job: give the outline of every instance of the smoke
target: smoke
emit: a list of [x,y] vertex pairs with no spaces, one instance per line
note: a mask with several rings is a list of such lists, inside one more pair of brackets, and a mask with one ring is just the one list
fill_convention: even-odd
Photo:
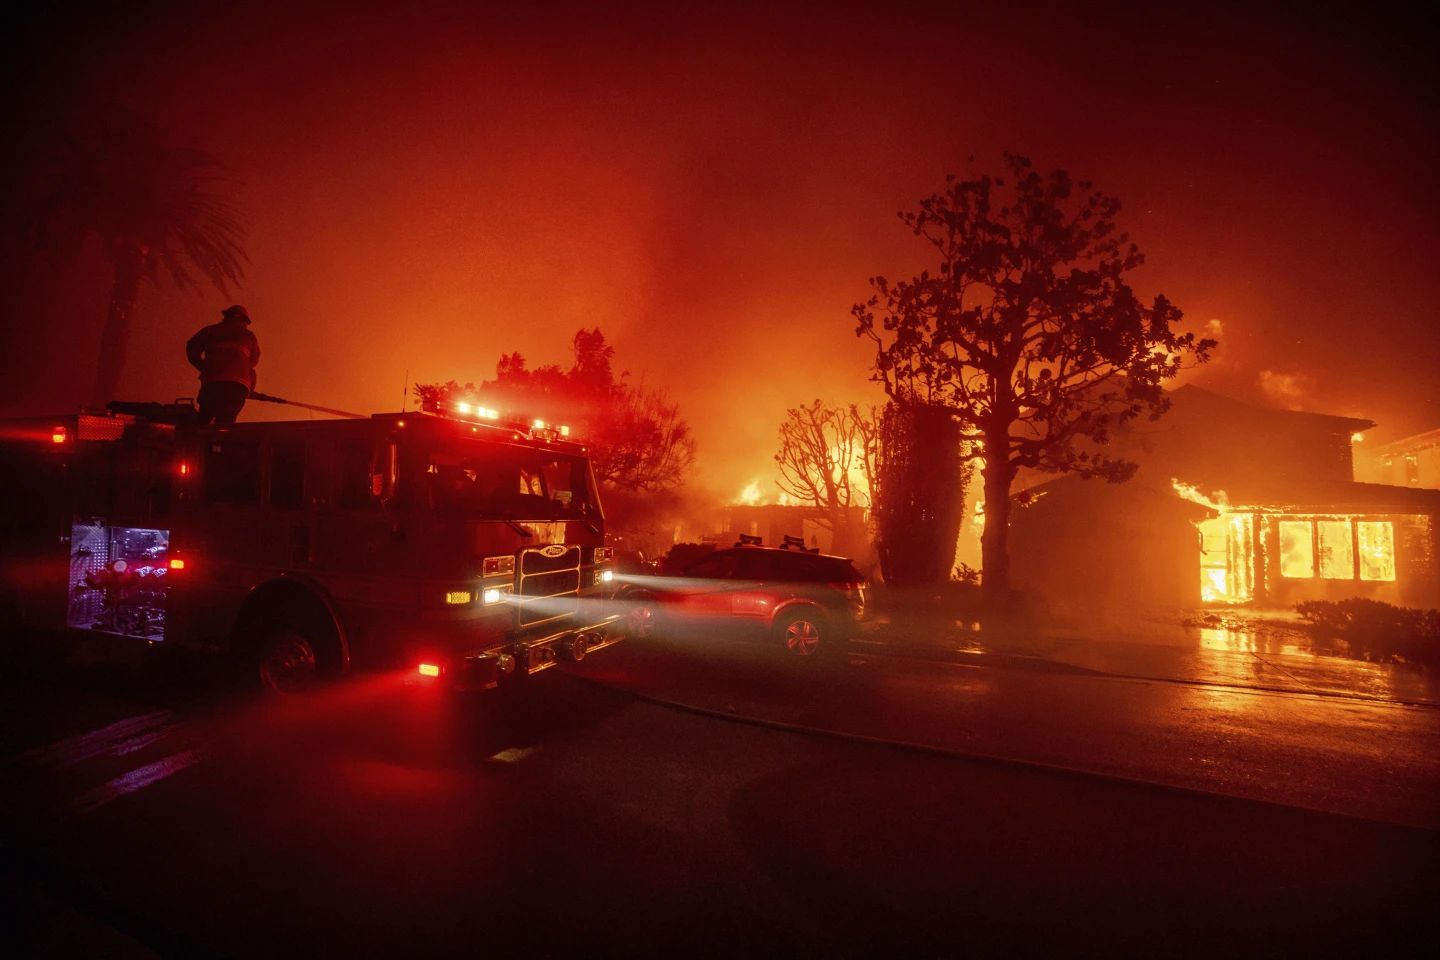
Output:
[[1310,375],[1296,372],[1288,373],[1265,369],[1258,374],[1257,381],[1260,388],[1266,398],[1276,405],[1293,410],[1314,408],[1314,380]]

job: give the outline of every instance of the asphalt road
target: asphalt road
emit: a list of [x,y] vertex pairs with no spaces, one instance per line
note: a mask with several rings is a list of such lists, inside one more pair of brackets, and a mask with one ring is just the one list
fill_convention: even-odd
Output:
[[[1266,694],[1260,706],[1234,704],[1235,691],[1205,691],[1079,676],[859,658],[812,673],[729,647],[698,649],[659,644],[608,649],[569,673],[549,671],[515,697],[452,699],[407,677],[367,676],[295,705],[138,697],[139,686],[27,685],[6,690],[0,771],[0,904],[14,915],[4,935],[29,955],[204,956],[529,954],[924,955],[1053,953],[1122,955],[1424,953],[1434,940],[1440,837],[1419,793],[1436,778],[1435,711]],[[767,725],[773,722],[1001,757],[982,760]],[[1353,784],[1389,763],[1406,772],[1402,782]]]

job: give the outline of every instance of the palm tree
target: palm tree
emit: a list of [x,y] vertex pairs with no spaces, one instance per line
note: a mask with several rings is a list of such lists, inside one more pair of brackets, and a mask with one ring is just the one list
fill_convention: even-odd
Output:
[[160,128],[127,111],[115,110],[82,134],[65,136],[52,165],[34,224],[36,243],[51,252],[76,252],[88,237],[95,237],[114,271],[106,322],[101,337],[99,361],[91,401],[97,408],[112,399],[124,366],[133,315],[143,283],[159,284],[163,270],[180,289],[200,290],[197,275],[224,293],[240,283],[246,258],[241,246],[244,231],[235,205],[214,188],[225,179],[223,166],[203,151],[174,145]]

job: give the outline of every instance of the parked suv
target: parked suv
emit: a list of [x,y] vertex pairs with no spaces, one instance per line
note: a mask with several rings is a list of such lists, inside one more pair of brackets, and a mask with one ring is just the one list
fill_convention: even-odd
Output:
[[841,651],[865,615],[867,592],[864,578],[847,558],[791,549],[744,545],[715,551],[692,561],[676,575],[638,579],[623,586],[617,595],[624,605],[624,623],[632,636],[714,633],[770,641],[797,657],[811,657]]

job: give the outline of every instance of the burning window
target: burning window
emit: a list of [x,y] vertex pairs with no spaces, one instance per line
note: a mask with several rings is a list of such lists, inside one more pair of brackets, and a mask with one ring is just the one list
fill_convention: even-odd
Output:
[[1282,521],[1278,522],[1280,545],[1280,566],[1282,576],[1289,578],[1312,578],[1315,574],[1315,562],[1312,535],[1312,525],[1310,521]]
[[1201,543],[1201,598],[1206,603],[1224,602],[1228,603],[1249,602],[1254,596],[1253,515],[1248,513],[1238,514],[1226,514],[1198,523]]
[[1386,521],[1361,521],[1356,524],[1360,563],[1359,571],[1361,580],[1382,581],[1392,581],[1396,580],[1393,523]]
[[1319,550],[1319,574],[1323,579],[1354,579],[1355,575],[1354,555],[1351,523],[1347,520],[1321,520],[1316,522],[1317,535]]

